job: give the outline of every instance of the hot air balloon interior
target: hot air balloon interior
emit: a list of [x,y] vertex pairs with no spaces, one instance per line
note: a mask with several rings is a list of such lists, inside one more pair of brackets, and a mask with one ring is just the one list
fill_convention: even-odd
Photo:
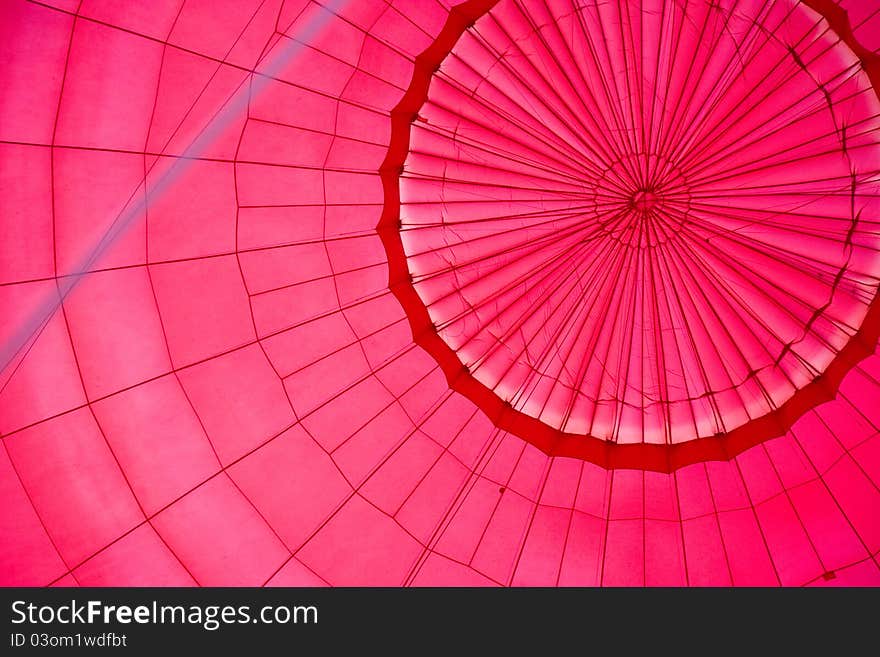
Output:
[[3,0],[0,11],[0,584],[34,586],[880,586],[880,164],[880,4],[878,0],[77,0]]

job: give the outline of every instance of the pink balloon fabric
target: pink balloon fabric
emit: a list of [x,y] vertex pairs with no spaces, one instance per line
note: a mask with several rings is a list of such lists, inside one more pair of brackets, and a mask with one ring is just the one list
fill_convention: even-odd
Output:
[[[13,346],[0,374],[0,584],[35,586],[631,586],[880,585],[880,160],[880,2],[876,0],[575,1],[571,0],[160,0],[6,0],[0,7],[0,342]],[[82,273],[83,255],[103,246]]]

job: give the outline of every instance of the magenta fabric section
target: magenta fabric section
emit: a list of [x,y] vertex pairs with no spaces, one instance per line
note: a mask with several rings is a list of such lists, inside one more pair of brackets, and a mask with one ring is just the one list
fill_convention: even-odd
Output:
[[[0,371],[0,585],[533,586],[880,585],[880,301],[880,0],[761,0],[576,2],[572,0],[224,0],[0,2],[0,344],[8,344],[50,298],[58,306]],[[248,101],[169,185],[163,177],[241,88]],[[84,256],[126,210],[134,218],[66,294]],[[266,66],[298,39],[301,46],[266,78]]]

